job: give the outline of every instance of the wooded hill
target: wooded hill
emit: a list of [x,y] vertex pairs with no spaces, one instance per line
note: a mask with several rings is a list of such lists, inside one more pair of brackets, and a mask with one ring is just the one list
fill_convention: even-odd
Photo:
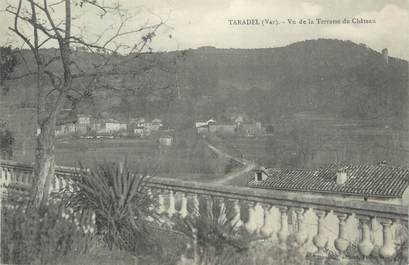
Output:
[[[363,45],[359,45],[349,41],[320,39],[298,42],[284,47],[259,49],[219,49],[212,47],[205,47],[180,51],[146,54],[136,59],[115,55],[111,69],[117,73],[104,77],[109,85],[99,87],[85,103],[80,104],[81,111],[96,114],[103,113],[121,118],[140,116],[150,117],[157,116],[180,122],[194,119],[214,117],[220,119],[226,118],[233,111],[246,113],[252,118],[267,122],[290,116],[295,113],[308,111],[350,119],[382,119],[395,118],[399,120],[406,119],[408,111],[408,61],[389,57],[388,64],[382,54]],[[29,105],[33,97],[30,88],[32,81],[27,78],[23,80],[8,82],[8,96]],[[98,56],[83,52],[75,51],[73,57],[80,71],[90,71],[98,61]],[[22,50],[19,59],[20,63],[16,71],[17,76],[33,66],[29,52]],[[121,73],[120,63],[128,59],[127,66],[141,69],[141,75]],[[56,50],[43,50],[44,56],[51,56]]]

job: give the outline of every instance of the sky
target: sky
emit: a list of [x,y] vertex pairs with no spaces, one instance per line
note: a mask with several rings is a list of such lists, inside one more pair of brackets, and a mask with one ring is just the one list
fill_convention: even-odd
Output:
[[[327,38],[349,40],[358,43],[364,43],[369,47],[379,51],[384,48],[388,48],[390,56],[409,59],[409,1],[405,0],[305,0],[193,0],[184,1],[180,0],[116,0],[122,8],[128,10],[133,17],[125,28],[130,30],[139,27],[145,23],[157,23],[160,19],[166,22],[165,26],[161,27],[151,45],[154,51],[166,51],[195,48],[202,46],[214,46],[218,48],[263,48],[284,46],[299,41],[310,39]],[[88,6],[74,9],[75,17],[74,23],[76,32],[86,36],[91,40],[99,33],[110,27],[113,32],[118,19],[108,18],[100,19],[96,10]],[[300,19],[309,19],[315,22],[317,18],[325,20],[339,20],[356,18],[360,19],[375,20],[372,24],[304,24],[298,24]],[[12,22],[11,17],[2,12],[0,16],[0,34],[2,43],[8,42],[17,45],[16,38],[7,28]],[[267,20],[271,21],[278,20],[282,25],[230,25],[229,20],[241,20],[243,19],[258,19],[259,22]],[[141,39],[137,34],[122,39],[121,42],[131,45]],[[61,10],[56,10],[53,15],[57,18],[63,14]],[[7,1],[1,1],[0,8],[4,10]],[[289,25],[288,18],[296,21],[296,25]],[[99,0],[109,4],[115,0]],[[12,4],[18,0],[7,0]]]

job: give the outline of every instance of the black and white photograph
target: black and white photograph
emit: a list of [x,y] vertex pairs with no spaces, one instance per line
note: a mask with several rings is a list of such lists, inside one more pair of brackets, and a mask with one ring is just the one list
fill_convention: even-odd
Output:
[[0,0],[0,264],[11,265],[404,265],[409,264],[409,2],[404,0]]

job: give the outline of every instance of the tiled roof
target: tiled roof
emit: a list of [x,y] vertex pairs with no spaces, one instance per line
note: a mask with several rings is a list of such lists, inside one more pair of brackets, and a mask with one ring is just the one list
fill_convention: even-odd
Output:
[[338,165],[331,165],[319,168],[315,170],[287,169],[278,170],[264,169],[264,171],[269,177],[263,181],[256,182],[253,177],[247,185],[254,187],[293,191],[320,193],[326,193],[367,197],[390,198],[401,198],[404,192],[409,187],[409,170],[404,168],[400,168],[382,165],[351,165],[345,166],[348,174],[348,179],[344,184],[340,185],[336,182],[337,177],[336,173],[340,166]]

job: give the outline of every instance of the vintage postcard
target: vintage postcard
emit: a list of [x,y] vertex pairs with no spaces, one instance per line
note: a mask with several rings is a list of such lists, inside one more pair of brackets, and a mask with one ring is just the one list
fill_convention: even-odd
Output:
[[76,264],[169,265],[281,265],[408,264],[409,164],[409,3],[405,0],[223,0],[219,1],[133,0],[1,0],[0,11],[0,264],[72,265]]

